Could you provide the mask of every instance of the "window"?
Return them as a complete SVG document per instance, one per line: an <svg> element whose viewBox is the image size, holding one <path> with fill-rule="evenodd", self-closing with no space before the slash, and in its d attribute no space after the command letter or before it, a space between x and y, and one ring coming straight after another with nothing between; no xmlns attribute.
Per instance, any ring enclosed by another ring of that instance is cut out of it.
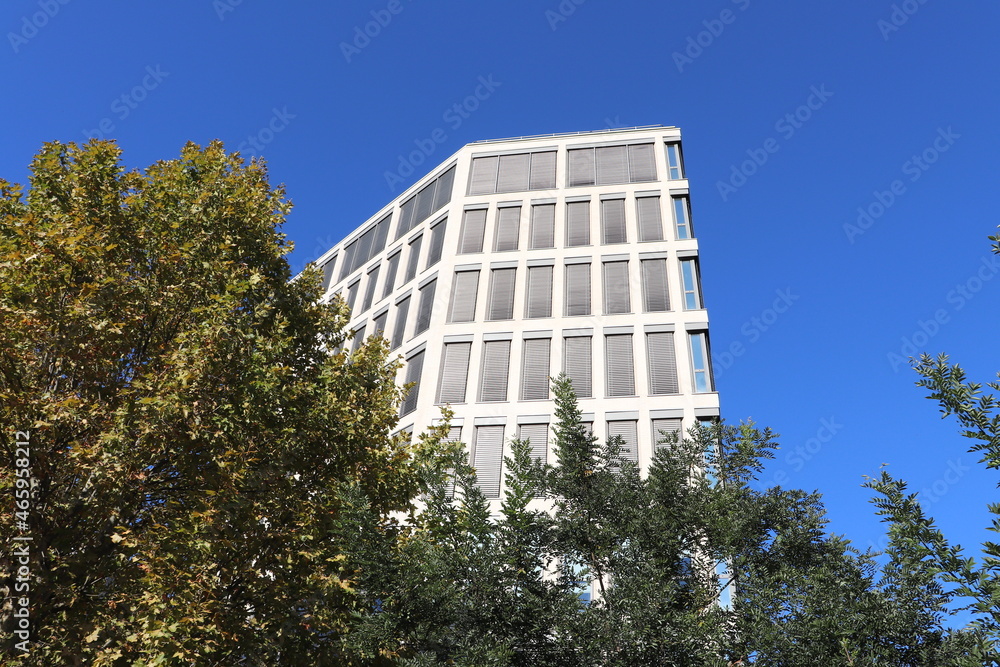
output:
<svg viewBox="0 0 1000 667"><path fill-rule="evenodd" d="M631 312L630 304L628 262L624 261L603 262L604 304L605 314L622 314Z"/></svg>
<svg viewBox="0 0 1000 667"><path fill-rule="evenodd" d="M405 385L411 385L402 402L400 412L400 416L406 415L412 412L416 409L423 363L424 357L424 352L420 351L407 359L406 374Z"/></svg>
<svg viewBox="0 0 1000 667"><path fill-rule="evenodd" d="M590 336L578 336L574 337L565 337L564 342L564 350L563 371L569 379L578 398L588 398L593 396L592 385L592 340Z"/></svg>
<svg viewBox="0 0 1000 667"><path fill-rule="evenodd" d="M396 309L396 318L391 343L390 349L396 349L402 344L405 334L407 314L410 300L409 296L398 303Z"/></svg>
<svg viewBox="0 0 1000 667"><path fill-rule="evenodd" d="M360 279L358 279L348 287L346 302L349 309L353 311L354 307L360 288Z"/></svg>
<svg viewBox="0 0 1000 667"><path fill-rule="evenodd" d="M395 281L402 252L397 252L388 259L387 269L382 297L383 298L389 297L395 288Z"/></svg>
<svg viewBox="0 0 1000 667"><path fill-rule="evenodd" d="M487 498L499 498L503 444L504 425L490 425L488 426L476 426L473 447L472 464L476 471L477 484Z"/></svg>
<svg viewBox="0 0 1000 667"><path fill-rule="evenodd" d="M439 262L442 258L447 219L444 219L434 226L431 233L431 242L428 254L427 263L425 268L429 268Z"/></svg>
<svg viewBox="0 0 1000 667"><path fill-rule="evenodd" d="M566 220L566 241L565 245L568 247L585 246L590 245L590 201L581 201L567 203Z"/></svg>
<svg viewBox="0 0 1000 667"><path fill-rule="evenodd" d="M668 179L672 180L676 180L684 178L683 174L682 157L679 143L667 143L665 147L666 149L666 157L668 172Z"/></svg>
<svg viewBox="0 0 1000 667"><path fill-rule="evenodd" d="M521 206L515 206L513 207L504 207L498 209L497 219L494 242L494 251L510 251L517 250L519 237Z"/></svg>
<svg viewBox="0 0 1000 667"><path fill-rule="evenodd" d="M655 181L656 175L653 153L653 143L644 144L572 149L568 150L569 164L569 186L622 184Z"/></svg>
<svg viewBox="0 0 1000 667"><path fill-rule="evenodd" d="M464 403L466 398L466 391L472 343L468 342L445 343L443 351L436 403Z"/></svg>
<svg viewBox="0 0 1000 667"><path fill-rule="evenodd" d="M675 353L674 338L673 332L657 332L647 334L647 352L650 394L656 395L679 394L678 376Z"/></svg>
<svg viewBox="0 0 1000 667"><path fill-rule="evenodd" d="M529 442L531 458L538 460L544 465L547 460L547 447L549 424L523 424L518 426L518 439Z"/></svg>
<svg viewBox="0 0 1000 667"><path fill-rule="evenodd" d="M322 290L324 293L331 287L334 273L334 269L336 264L337 257L336 255L323 264L322 270L323 272L322 285Z"/></svg>
<svg viewBox="0 0 1000 667"><path fill-rule="evenodd" d="M510 339L500 341L488 341L484 343L484 351L480 378L479 397L479 402L501 402L507 400L507 392L511 343Z"/></svg>
<svg viewBox="0 0 1000 667"><path fill-rule="evenodd" d="M468 210L464 212L459 247L459 254L463 254L478 253L483 251L484 240L487 210L485 209Z"/></svg>
<svg viewBox="0 0 1000 667"><path fill-rule="evenodd" d="M536 266L528 268L528 280L525 318L537 318L552 317L552 298L553 266Z"/></svg>
<svg viewBox="0 0 1000 667"><path fill-rule="evenodd" d="M398 239L420 224L436 211L450 202L454 183L455 167L453 166L437 178L424 186L416 195L412 196L401 205L399 224L394 238Z"/></svg>
<svg viewBox="0 0 1000 667"><path fill-rule="evenodd" d="M384 250L388 234L388 229L391 222L391 213L371 226L362 234L344 248L344 262L341 267L340 280L362 266L372 258Z"/></svg>
<svg viewBox="0 0 1000 667"><path fill-rule="evenodd" d="M377 281L380 269L380 265L376 265L373 269L368 272L368 275L362 311L366 311L372 306L376 291Z"/></svg>
<svg viewBox="0 0 1000 667"><path fill-rule="evenodd" d="M699 284L700 284L697 267L697 259L684 259L680 262L685 305L685 310L694 310L702 308Z"/></svg>
<svg viewBox="0 0 1000 667"><path fill-rule="evenodd" d="M406 273L404 279L404 284L412 280L416 276L418 269L418 265L422 241L422 235L411 241L409 245L409 255Z"/></svg>
<svg viewBox="0 0 1000 667"><path fill-rule="evenodd" d="M709 392L713 391L711 373L709 362L709 350L706 332L699 332L689 334L689 336L694 383L694 388L695 392Z"/></svg>
<svg viewBox="0 0 1000 667"><path fill-rule="evenodd" d="M354 330L354 337L352 343L351 352L352 354L357 351L360 347L364 338L365 333L366 325L362 325Z"/></svg>
<svg viewBox="0 0 1000 667"><path fill-rule="evenodd" d="M670 310L667 280L667 272L666 259L650 259L641 261L644 307L644 312L665 312Z"/></svg>
<svg viewBox="0 0 1000 667"><path fill-rule="evenodd" d="M602 243L606 245L626 243L625 203L623 199L611 199L601 201Z"/></svg>
<svg viewBox="0 0 1000 667"><path fill-rule="evenodd" d="M497 156L473 157L469 188L469 195L502 193L541 189L551 189L555 187L556 151L544 151L543 152L512 154Z"/></svg>
<svg viewBox="0 0 1000 667"><path fill-rule="evenodd" d="M448 318L448 322L471 322L475 320L475 314L480 271L461 271L456 273L452 288L451 301Z"/></svg>
<svg viewBox="0 0 1000 667"><path fill-rule="evenodd" d="M414 334L415 336L425 331L429 328L434 302L436 286L436 280L433 280L420 288L420 300Z"/></svg>
<svg viewBox="0 0 1000 667"><path fill-rule="evenodd" d="M491 321L513 319L513 313L516 268L503 268L491 270L491 280L488 313L487 319Z"/></svg>
<svg viewBox="0 0 1000 667"><path fill-rule="evenodd" d="M637 421L631 420L625 420L621 421L608 421L608 441L617 436L621 438L619 455L623 458L636 463L638 462L638 452Z"/></svg>
<svg viewBox="0 0 1000 667"><path fill-rule="evenodd" d="M547 338L539 338L524 340L524 352L522 362L521 389L521 400L544 400L549 398L549 377L551 340Z"/></svg>
<svg viewBox="0 0 1000 667"><path fill-rule="evenodd" d="M590 277L591 267L589 263L571 264L566 266L566 305L565 312L566 316L591 315L591 296Z"/></svg>
<svg viewBox="0 0 1000 667"><path fill-rule="evenodd" d="M388 309L375 317L373 328L370 335L377 336L381 336L385 334L388 315Z"/></svg>
<svg viewBox="0 0 1000 667"><path fill-rule="evenodd" d="M531 215L529 235L529 249L554 248L554 226L555 204L539 204L531 206Z"/></svg>
<svg viewBox="0 0 1000 667"><path fill-rule="evenodd" d="M681 240L693 238L690 221L689 204L689 199L685 196L672 197L674 212L674 217L677 239Z"/></svg>
<svg viewBox="0 0 1000 667"><path fill-rule="evenodd" d="M635 396L635 389L632 338L631 334L606 335L606 363L607 393L608 397Z"/></svg>
<svg viewBox="0 0 1000 667"><path fill-rule="evenodd" d="M661 216L660 211L660 197L640 197L636 199L637 207L637 215L639 236L639 240L644 242L653 241L660 241L664 240Z"/></svg>
<svg viewBox="0 0 1000 667"><path fill-rule="evenodd" d="M668 446L661 442L670 436L667 434L676 434L680 435L682 424L682 420L678 418L664 418L660 419L652 419L652 441L654 445L654 451L658 451Z"/></svg>

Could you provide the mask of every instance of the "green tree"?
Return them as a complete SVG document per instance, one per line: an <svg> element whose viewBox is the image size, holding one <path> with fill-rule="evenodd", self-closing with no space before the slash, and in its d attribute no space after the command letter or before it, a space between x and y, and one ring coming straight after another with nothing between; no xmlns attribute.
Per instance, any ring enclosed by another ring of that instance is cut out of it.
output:
<svg viewBox="0 0 1000 667"><path fill-rule="evenodd" d="M1 513L2 537L30 534L30 651L26 656L5 645L3 664L200 664L209 665L352 664L343 640L358 616L357 572L345 563L353 537L343 532L344 514L362 500L379 518L410 510L427 468L440 458L438 439L422 439L416 448L393 436L399 392L383 341L370 338L355 354L332 353L345 339L346 307L322 304L319 275L313 267L293 281L285 257L292 247L278 229L291 207L281 188L271 188L262 162L245 163L215 143L203 148L189 143L176 160L157 162L143 172L125 170L114 144L93 141L85 146L47 144L32 163L29 190L0 180L0 422L4 423L0 492L9 510L15 493L15 430L30 433L31 499L25 527L16 525L11 511ZM16 584L7 549L0 574L6 595L1 625L9 638Z"/></svg>

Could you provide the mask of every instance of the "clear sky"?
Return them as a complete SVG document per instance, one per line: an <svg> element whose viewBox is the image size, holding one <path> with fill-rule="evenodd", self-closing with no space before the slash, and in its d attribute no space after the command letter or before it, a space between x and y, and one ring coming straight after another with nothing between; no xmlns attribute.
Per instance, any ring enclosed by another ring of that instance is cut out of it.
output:
<svg viewBox="0 0 1000 667"><path fill-rule="evenodd" d="M825 494L835 532L848 534L863 548L882 532L860 483L883 463L926 493L927 506L954 538L970 547L986 538L986 502L996 499L997 474L978 466L952 421L943 421L903 360L914 351L949 352L979 380L991 380L1000 365L995 339L1000 302L1000 265L991 262L987 237L998 225L1000 47L996 40L1000 6L989 0L913 0L613 2L606 0L368 0L276 3L259 0L173 0L169 2L111 2L103 0L6 0L0 10L0 62L7 80L0 108L0 176L24 183L30 160L45 140L78 141L101 135L118 140L131 167L177 156L183 143L223 139L230 148L267 158L273 183L284 182L296 207L284 229L297 245L290 262L298 271L463 144L482 139L653 124L681 127L723 413L730 420L752 418L782 434L783 449L764 477ZM422 146L429 156L411 175L399 160Z"/></svg>

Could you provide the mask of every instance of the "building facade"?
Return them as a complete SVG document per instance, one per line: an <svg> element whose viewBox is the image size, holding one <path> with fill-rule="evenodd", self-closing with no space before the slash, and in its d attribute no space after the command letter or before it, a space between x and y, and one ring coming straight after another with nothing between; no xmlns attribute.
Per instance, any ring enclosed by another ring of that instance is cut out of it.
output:
<svg viewBox="0 0 1000 667"><path fill-rule="evenodd" d="M503 459L512 437L530 439L534 455L550 461L554 404L549 378L563 372L571 378L585 417L602 440L619 434L627 445L624 454L647 468L663 431L675 431L720 414L712 378L707 316L700 287L698 250L678 127L649 127L476 142L463 147L321 257L327 301L339 293L351 307L355 348L366 336L382 334L404 361L397 381L415 384L401 405L400 425L415 434L439 420L441 405L450 405L454 413L450 437L465 443L485 494L495 499L503 493Z"/></svg>

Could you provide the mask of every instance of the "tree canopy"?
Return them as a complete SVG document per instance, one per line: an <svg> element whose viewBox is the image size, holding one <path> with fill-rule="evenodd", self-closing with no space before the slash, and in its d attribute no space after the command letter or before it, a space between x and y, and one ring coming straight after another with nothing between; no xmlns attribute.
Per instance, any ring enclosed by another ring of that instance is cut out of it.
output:
<svg viewBox="0 0 1000 667"><path fill-rule="evenodd" d="M203 664L207 665L348 664L341 642L359 608L354 572L344 563L345 546L356 539L340 525L346 507L360 498L380 517L411 510L423 473L439 452L433 437L411 447L408 438L392 436L400 394L384 343L374 337L353 354L331 353L345 338L346 307L320 303L320 278L313 268L292 281L285 257L292 247L278 229L291 207L282 188L271 188L263 162L245 163L218 144L185 146L178 159L158 162L142 172L125 170L118 147L105 141L82 145L48 143L32 163L29 190L0 180L0 420L5 426L4 461L15 460L15 430L30 434L30 506L21 525L12 511L0 518L4 538L30 535L30 653L7 652L11 664ZM7 601L2 620L6 632L13 628L11 596L16 584L9 551L2 572ZM0 467L0 494L13 500L16 474L9 464Z"/></svg>

